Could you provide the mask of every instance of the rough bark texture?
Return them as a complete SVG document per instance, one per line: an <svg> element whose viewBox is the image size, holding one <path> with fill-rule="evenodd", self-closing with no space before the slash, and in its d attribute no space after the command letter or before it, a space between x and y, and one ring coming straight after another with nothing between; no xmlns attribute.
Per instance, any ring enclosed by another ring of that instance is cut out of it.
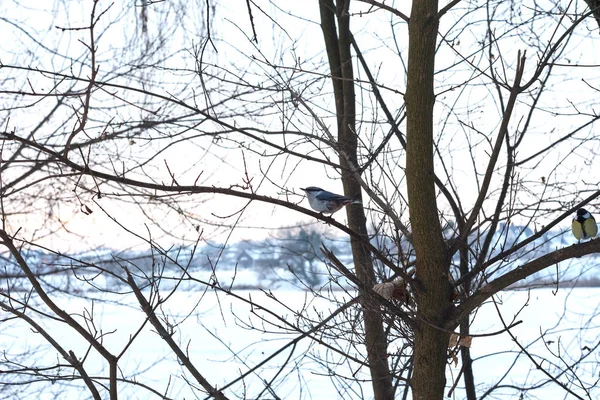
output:
<svg viewBox="0 0 600 400"><path fill-rule="evenodd" d="M320 0L321 24L324 36L332 78L335 98L337 118L338 142L344 194L350 198L361 199L361 188L350 166L357 167L357 139L355 131L355 98L351 52L350 18L348 12L350 0L340 0L334 5L333 0ZM362 307L364 319L367 353L375 400L393 400L394 391L388 365L387 348L387 341L377 301L367 293L363 293ZM352 237L351 244L355 268L357 276L367 287L372 287L375 281L372 262L368 248L359 240ZM368 240L365 215L362 205L352 205L346 208L349 227ZM336 32L336 20L338 28Z"/></svg>
<svg viewBox="0 0 600 400"><path fill-rule="evenodd" d="M406 99L407 109L407 162L406 171L409 208L414 246L417 260L416 269L416 278L420 283L423 290L416 293L416 298L419 316L415 333L414 354L414 371L411 383L414 400L429 400L442 399L444 395L446 359L449 335L437 328L444 325L444 321L451 306L451 287L448 279L449 259L439 223L436 200L433 149L433 109L435 97L433 90L434 62L438 23L437 14L439 4L436 0L413 1L409 27L409 49Z"/></svg>

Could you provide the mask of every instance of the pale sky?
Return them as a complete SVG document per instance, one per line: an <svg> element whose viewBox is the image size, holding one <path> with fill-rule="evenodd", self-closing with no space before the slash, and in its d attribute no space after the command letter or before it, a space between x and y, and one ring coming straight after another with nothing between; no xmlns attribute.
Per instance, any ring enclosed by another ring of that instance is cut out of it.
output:
<svg viewBox="0 0 600 400"><path fill-rule="evenodd" d="M102 209L133 232L146 238L150 235L163 247L195 239L199 226L207 239L218 241L262 238L277 234L278 227L321 223L281 207L253 202L240 217L238 229L211 226L200 221L232 223L238 216L221 219L240 210L247 201L223 196L195 195L178 198L191 219L181 218L176 210L149 205L131 205L108 196L94 202L87 194L81 199L94 213L85 215L77 203L62 202L57 210L64 227L62 235L47 237L40 243L71 251L102 245L110 247L133 246L141 241L119 227ZM487 29L481 22L481 12L471 14L472 20L461 18L460 8L470 8L465 2L443 18L440 31L449 32L441 43L436 62L436 129L440 135L439 150L458 190L465 209L469 210L478 191L472 166L477 166L480 180L499 124L497 93L493 87L482 87L487 79L468 65L481 65L478 41ZM209 45L205 57L207 72L233 81L267 85L275 83L268 75L293 78L301 71L310 71L326 61L316 2L257 2L265 13L276 16L275 23L258 9L252 9L259 45L251 41L252 32L245 0L217 3L210 27L217 54ZM28 9L14 1L3 1L0 7L5 38L0 46L1 62L7 65L26 65L86 77L90 74L85 45L90 39L85 30L63 32L60 28L86 26L92 1L46 3L47 10ZM200 122L196 116L164 130L191 138L177 145L169 138L148 142L137 138L95 147L106 158L129 167L162 149L161 153L146 166L140 179L170 182L168 168L182 185L197 183L225 187L242 184L246 172L241 150L232 143L218 143L183 128ZM571 68L572 63L599 65L598 38L587 35L596 22L591 18L578 28L554 68L555 75L548 84L553 90L540 98L531 123L531 130L516 155L522 160L597 114L598 67ZM207 100L194 71L193 52L199 49L206 26L203 1L197 1L183 9L167 2L155 3L148 8L148 47L162 39L166 44L153 57L159 68L139 76L154 83L143 87L162 95L172 96L203 108ZM368 14L369 6L355 1L351 26L393 114L402 106L406 80L404 74L407 52L407 25L383 10ZM524 200L534 202L541 192L541 179L556 185L545 194L567 204L580 199L561 197L599 181L586 155L600 149L595 139L580 146L572 141L527 165L531 168L519 171L519 178L531 182L517 192ZM244 151L247 172L257 193L282 198L286 187L292 201L301 202L299 187L318 186L341 194L342 189L337 172L333 168L282 156L275 158L259 156L248 150ZM141 22L131 4L114 4L99 20L96 39L100 80L141 88L141 83L118 76L129 69L143 46L130 53L129 43L143 43ZM231 109L228 123L262 128L300 130L322 135L309 113L301 108L278 114L276 110L282 94L258 92L245 96L256 101L246 109ZM157 107L153 98L134 97L143 107L126 107L124 102L115 101L112 95L131 96L126 90L114 90L110 95L96 90L91 103L98 108L88 127L89 137L100 134L105 123L148 118ZM492 51L496 56L495 72L512 83L518 50L527 50L528 59L524 82L531 78L540 52L526 47L533 37L512 37L512 32L498 33L500 41ZM366 89L357 91L357 100L365 105L357 129L364 140L380 140L390 129ZM310 99L315 111L335 135L335 124L329 112L334 107L328 82L307 86L304 81L292 81L292 89ZM0 121L22 134L31 130L55 103L50 99L31 108L11 111L9 123L0 113ZM14 231L21 226L25 237L43 237L51 227L45 225L45 215L10 216L9 222ZM522 95L508 130L515 136L523 126L532 96ZM532 26L532 31L551 42L562 33L558 15L544 26ZM21 90L29 90L23 72L2 69L0 75L4 87L12 85ZM57 79L29 73L30 82L38 91L51 90ZM321 158L323 153L338 161L332 151L308 142L295 149ZM401 184L403 160L402 154L390 160L389 173ZM59 115L35 137L42 138L62 123ZM171 109L160 109L161 116L185 114L189 112L171 105ZM593 137L594 124L575 135L585 141ZM268 103L269 117L254 117L251 113ZM373 176L388 193L393 189L392 181ZM409 2L395 2L390 4L409 14ZM521 16L529 12L532 2L519 3ZM198 129L220 132L214 124L202 123ZM223 97L213 89L209 99L214 105ZM457 86L468 78L476 83L464 90ZM105 11L111 2L99 1L98 9ZM89 188L94 182L86 177L80 183ZM365 74L357 68L356 79L366 80ZM341 211L333 216L341 222L346 218ZM159 31L157 22L164 18L166 27ZM583 114L566 118L555 113ZM467 150L474 145L474 163ZM72 121L59 130L70 132ZM443 167L438 161L437 172L443 177ZM83 90L85 83L77 83L74 90ZM215 89L215 81L208 80L207 87ZM247 143L252 150L261 151L260 147ZM63 109L63 117L69 117L69 108ZM319 78L318 74L307 74L307 78ZM533 96L539 83L531 85ZM391 150L398 150L398 144L393 142ZM400 218L408 224L406 212ZM160 134L150 131L153 140ZM61 83L63 91L71 83ZM268 180L260 181L268 170ZM7 24L18 19L22 24ZM501 154L499 168L505 163ZM503 89L504 102L509 94Z"/></svg>

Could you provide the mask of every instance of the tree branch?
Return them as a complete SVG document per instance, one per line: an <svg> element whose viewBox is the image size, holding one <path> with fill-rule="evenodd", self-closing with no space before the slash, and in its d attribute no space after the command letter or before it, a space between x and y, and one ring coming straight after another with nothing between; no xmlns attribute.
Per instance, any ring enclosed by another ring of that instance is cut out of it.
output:
<svg viewBox="0 0 600 400"><path fill-rule="evenodd" d="M157 331L158 335L165 341L176 355L180 361L192 375L201 386L213 397L218 400L229 400L225 395L210 384L196 368L195 366L173 339L171 335L162 324L156 315L153 308L144 296L135 282L133 277L128 269L124 268L127 275L127 282L132 289L139 303L142 310L146 315L150 322Z"/></svg>
<svg viewBox="0 0 600 400"><path fill-rule="evenodd" d="M12 239L5 230L0 229L0 239L2 239L2 244L6 246L11 254L15 259L20 267L24 272L36 292L44 303L58 316L66 323L74 329L109 362L115 358L96 338L76 321L65 311L60 308L47 294L40 284L35 275L14 244Z"/></svg>
<svg viewBox="0 0 600 400"><path fill-rule="evenodd" d="M498 254L484 263L473 269L467 274L462 276L455 283L455 287L470 279L475 275L497 262L504 259L530 243L531 243L540 238L561 222L566 218L571 215L579 208L584 206L600 196L600 189L584 200L565 212L556 219L537 232L537 233L513 246L507 250Z"/></svg>
<svg viewBox="0 0 600 400"><path fill-rule="evenodd" d="M0 308L13 314L28 323L34 330L42 335L62 356L74 369L78 371L82 379L90 391L94 400L101 400L101 397L91 378L89 376L81 363L76 356L73 351L67 352L47 331L26 314L18 310L3 302L0 302Z"/></svg>
<svg viewBox="0 0 600 400"><path fill-rule="evenodd" d="M480 211L487 196L492 177L504 139L507 134L509 121L512 115L518 94L522 91L520 84L524 71L526 56L519 51L518 56L518 61L513 86L511 87L509 99L506 108L501 125L498 132L492 154L490 158L479 194L469 218L467 221L463 234L456 243L457 247L462 245L467 241L467 236L475 222Z"/></svg>
<svg viewBox="0 0 600 400"><path fill-rule="evenodd" d="M584 243L572 245L544 255L517 268L499 277L480 289L453 310L452 315L445 326L452 330L460 321L483 303L488 298L511 285L525 278L550 266L571 258L578 258L589 254L600 253L600 239L595 239Z"/></svg>
<svg viewBox="0 0 600 400"><path fill-rule="evenodd" d="M409 23L409 17L405 15L405 14L394 8L383 3L384 2L380 2L373 0L357 0L360 2L366 3L377 7L387 11L399 17L405 21L407 23Z"/></svg>

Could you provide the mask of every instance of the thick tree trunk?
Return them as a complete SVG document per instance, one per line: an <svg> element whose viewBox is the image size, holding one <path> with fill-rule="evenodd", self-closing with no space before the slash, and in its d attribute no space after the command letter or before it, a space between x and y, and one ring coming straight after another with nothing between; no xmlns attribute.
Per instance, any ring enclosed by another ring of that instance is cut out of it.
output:
<svg viewBox="0 0 600 400"><path fill-rule="evenodd" d="M451 306L451 287L448 279L449 259L441 231L436 203L433 142L433 109L435 98L433 90L434 64L438 22L437 16L438 6L437 0L422 0L413 2L409 25L409 49L406 99L407 109L407 164L406 168L408 199L413 241L416 255L416 277L422 289L416 293L416 298L419 318L415 332L414 355L414 371L411 382L414 400L428 400L443 399L445 384L445 371L449 334L440 330Z"/></svg>
<svg viewBox="0 0 600 400"><path fill-rule="evenodd" d="M357 167L357 149L358 143L355 131L355 98L351 52L351 38L348 9L350 0L338 0L336 5L330 0L320 0L321 21L332 77L336 105L339 152L343 186L345 195L355 199L361 199L361 188L350 165ZM362 308L364 320L367 354L375 400L393 400L394 392L387 358L387 339L384 331L378 302L367 293L362 293ZM375 279L371 257L368 248L359 240L352 238L351 242L354 264L358 279L368 287L372 287ZM364 209L359 204L346 207L349 228L357 232L368 242L368 236ZM339 27L336 33L336 19Z"/></svg>

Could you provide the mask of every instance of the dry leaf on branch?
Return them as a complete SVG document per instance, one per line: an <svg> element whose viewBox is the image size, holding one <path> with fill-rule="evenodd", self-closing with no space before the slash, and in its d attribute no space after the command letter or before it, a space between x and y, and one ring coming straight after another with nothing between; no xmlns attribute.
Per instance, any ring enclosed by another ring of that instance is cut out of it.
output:
<svg viewBox="0 0 600 400"><path fill-rule="evenodd" d="M470 336L462 336L454 333L452 334L451 334L448 347L451 348L458 346L466 347L469 348L471 347L472 337Z"/></svg>
<svg viewBox="0 0 600 400"><path fill-rule="evenodd" d="M386 282L375 284L372 289L377 293L383 297L388 300L397 299L406 302L407 296L407 291L404 279L399 278L391 282Z"/></svg>

